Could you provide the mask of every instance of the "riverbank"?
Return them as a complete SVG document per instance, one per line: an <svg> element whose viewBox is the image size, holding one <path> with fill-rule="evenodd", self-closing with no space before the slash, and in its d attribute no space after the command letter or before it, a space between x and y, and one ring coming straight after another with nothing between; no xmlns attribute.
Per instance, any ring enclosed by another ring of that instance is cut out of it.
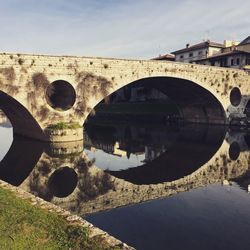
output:
<svg viewBox="0 0 250 250"><path fill-rule="evenodd" d="M94 119L112 119L125 121L129 121L133 120L134 121L151 122L155 123L175 120L180 118L179 112L177 108L173 103L164 101L166 102L137 102L129 103L131 102L104 104L106 103L99 103L95 108L95 116L89 117L89 120Z"/></svg>
<svg viewBox="0 0 250 250"><path fill-rule="evenodd" d="M20 250L25 249L88 249L131 249L131 248L100 230L94 227L89 223L76 216L72 215L68 212L61 209L19 189L0 181L0 249L16 249Z"/></svg>

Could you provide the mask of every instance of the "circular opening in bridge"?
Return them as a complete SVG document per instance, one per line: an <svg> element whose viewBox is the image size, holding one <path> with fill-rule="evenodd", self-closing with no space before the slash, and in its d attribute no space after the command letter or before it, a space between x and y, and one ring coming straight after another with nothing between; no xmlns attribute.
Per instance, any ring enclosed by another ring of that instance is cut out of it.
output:
<svg viewBox="0 0 250 250"><path fill-rule="evenodd" d="M229 151L229 155L230 159L235 160L237 160L238 156L239 158L240 152L240 148L238 143L237 142L233 142L230 146Z"/></svg>
<svg viewBox="0 0 250 250"><path fill-rule="evenodd" d="M54 172L50 178L48 184L50 190L54 196L61 198L66 197L72 193L76 187L78 182L78 177L76 173L72 168L66 167L62 167Z"/></svg>
<svg viewBox="0 0 250 250"><path fill-rule="evenodd" d="M58 80L53 82L47 87L46 94L46 99L49 105L53 108L57 110L61 110L64 111L69 109L74 105L76 98L76 93L72 85L66 81L62 80Z"/></svg>
<svg viewBox="0 0 250 250"><path fill-rule="evenodd" d="M236 87L232 89L230 93L230 101L233 106L238 106L240 104L241 100L241 93L239 88Z"/></svg>

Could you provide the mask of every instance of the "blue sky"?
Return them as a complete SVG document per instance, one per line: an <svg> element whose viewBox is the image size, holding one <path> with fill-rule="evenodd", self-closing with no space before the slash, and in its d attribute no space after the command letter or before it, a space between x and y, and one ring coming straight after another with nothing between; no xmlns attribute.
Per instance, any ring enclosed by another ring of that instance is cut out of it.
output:
<svg viewBox="0 0 250 250"><path fill-rule="evenodd" d="M108 0L0 0L0 21L1 25L0 46L0 52L36 53L45 54L112 57L123 58L139 58L146 59L184 47L186 43L196 43L208 38L211 40L221 42L226 39L242 40L250 34L250 0L164 0L125 0L121 1Z"/></svg>

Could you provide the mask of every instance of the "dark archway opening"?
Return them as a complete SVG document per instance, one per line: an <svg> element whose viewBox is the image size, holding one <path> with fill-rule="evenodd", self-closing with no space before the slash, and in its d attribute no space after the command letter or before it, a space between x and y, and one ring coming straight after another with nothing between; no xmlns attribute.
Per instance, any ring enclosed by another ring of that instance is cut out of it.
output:
<svg viewBox="0 0 250 250"><path fill-rule="evenodd" d="M169 77L151 77L136 81L120 89L109 96L107 102L102 101L95 107L96 115L88 117L85 127L86 136L85 145L86 152L90 157L94 156L96 160L96 165L102 168L110 174L137 184L144 184L157 183L175 180L192 173L209 160L218 149L224 138L225 126L210 126L214 129L207 128L207 125L201 126L196 130L190 129L185 129L190 126L184 123L209 124L225 124L225 112L221 104L214 95L204 88L195 83L188 80L180 79ZM119 161L120 168L109 163L107 153L112 157L110 159ZM138 156L146 159L142 161L137 160ZM98 155L102 155L103 159L97 159ZM113 159L120 156L123 160ZM196 133L200 140L196 141ZM184 130L184 135L178 132ZM107 133L112 130L112 136ZM129 165L126 169L125 163ZM98 151L92 151L93 148ZM153 160L147 161L152 158Z"/></svg>
<svg viewBox="0 0 250 250"><path fill-rule="evenodd" d="M96 114L95 118L101 117L103 120L103 117L120 119L135 120L141 118L148 121L170 120L171 121L180 120L185 122L217 124L225 124L225 112L221 104L214 95L204 88L193 82L188 80L170 77L151 77L138 80L129 84L106 97L107 102L101 101L95 108ZM237 93L233 101L239 101Z"/></svg>
<svg viewBox="0 0 250 250"><path fill-rule="evenodd" d="M40 158L44 147L44 143L36 141L31 140L23 137L15 136L13 141L9 150L5 156L0 162L0 179L5 181L15 186L19 186L29 175L33 169Z"/></svg>
<svg viewBox="0 0 250 250"><path fill-rule="evenodd" d="M69 109L74 105L76 98L76 93L73 87L69 82L62 80L58 80L53 82L47 87L46 92L46 99L48 104L53 108L57 110L61 110L64 111Z"/></svg>
<svg viewBox="0 0 250 250"><path fill-rule="evenodd" d="M78 182L78 177L76 173L72 168L66 167L62 167L54 172L50 178L48 184L49 189L54 196L61 198L66 197L72 193L76 187Z"/></svg>
<svg viewBox="0 0 250 250"><path fill-rule="evenodd" d="M229 150L229 156L231 160L237 160L240 154L240 147L238 143L236 142L234 142L230 145Z"/></svg>
<svg viewBox="0 0 250 250"><path fill-rule="evenodd" d="M240 89L236 87L235 87L231 90L230 95L230 101L233 106L238 106L240 104L242 96L241 95Z"/></svg>
<svg viewBox="0 0 250 250"><path fill-rule="evenodd" d="M12 97L5 93L1 91L0 92L0 110L2 110L9 120L13 128L13 132L14 136L19 135L31 138L40 140L44 140L45 136L40 126L34 118L26 108Z"/></svg>
<svg viewBox="0 0 250 250"><path fill-rule="evenodd" d="M38 160L39 159L43 149L43 144L39 142L34 143L34 141L28 138L44 140L44 134L41 128L34 118L24 106L12 97L5 93L0 90L0 109L8 119L5 124L6 129L13 130L11 138L7 138L5 133L5 137L1 137L2 142L1 146L5 147L7 146L3 144L8 140L11 145L6 155L2 155L2 159L0 163L0 179L1 179L13 185L17 186L21 184L27 177L32 170Z"/></svg>

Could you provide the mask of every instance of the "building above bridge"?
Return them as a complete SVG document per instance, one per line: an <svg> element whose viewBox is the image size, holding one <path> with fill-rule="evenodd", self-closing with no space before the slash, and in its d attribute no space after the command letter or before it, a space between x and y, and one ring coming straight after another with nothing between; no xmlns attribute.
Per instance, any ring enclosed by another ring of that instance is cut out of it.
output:
<svg viewBox="0 0 250 250"><path fill-rule="evenodd" d="M206 41L202 42L197 44L191 45L188 43L185 48L173 52L171 53L175 55L175 61L190 63L196 61L196 60L206 58L212 55L221 51L221 49L225 47L225 45L220 43L213 42L209 40Z"/></svg>
<svg viewBox="0 0 250 250"><path fill-rule="evenodd" d="M235 68L239 69L243 69L249 72L250 60L250 36L249 36L240 42L226 40L222 43L215 42L208 40L194 45L186 44L186 47L175 51L170 54L163 55L152 59L156 60L165 60L172 61L174 57L174 61L189 63L193 63L212 66L225 67ZM168 56L173 55L174 56Z"/></svg>

